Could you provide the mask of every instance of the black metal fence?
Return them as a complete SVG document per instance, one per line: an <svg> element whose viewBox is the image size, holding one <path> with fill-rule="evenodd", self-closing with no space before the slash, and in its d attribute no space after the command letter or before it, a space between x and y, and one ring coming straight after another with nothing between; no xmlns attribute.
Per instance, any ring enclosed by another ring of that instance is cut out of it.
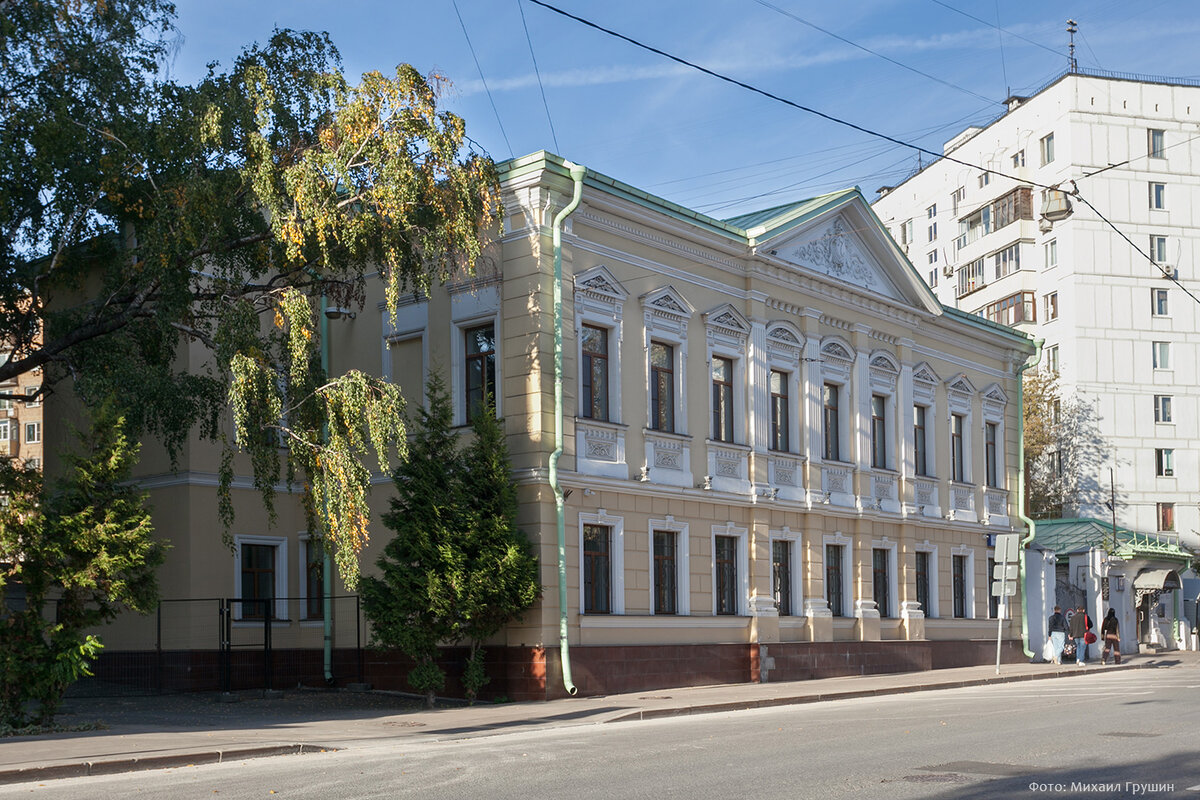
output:
<svg viewBox="0 0 1200 800"><path fill-rule="evenodd" d="M322 607L294 597L249 602L233 598L200 598L161 600L152 614L125 614L97 633L104 645L92 666L93 675L74 683L67 696L116 696L198 691L266 690L363 682L366 625L357 594L331 597L331 678L327 681L324 658L325 630Z"/></svg>

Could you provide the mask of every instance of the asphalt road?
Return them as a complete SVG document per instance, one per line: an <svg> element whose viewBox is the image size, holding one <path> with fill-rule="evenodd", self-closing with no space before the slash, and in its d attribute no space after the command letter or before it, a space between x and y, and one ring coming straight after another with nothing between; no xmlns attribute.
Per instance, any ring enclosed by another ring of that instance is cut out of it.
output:
<svg viewBox="0 0 1200 800"><path fill-rule="evenodd" d="M288 756L217 765L0 787L0 797L113 798L477 798L685 798L695 800L737 797L819 798L1041 798L1086 797L1200 798L1200 668L1185 666L1019 683L648 721L567 727L440 741L379 742L335 753Z"/></svg>

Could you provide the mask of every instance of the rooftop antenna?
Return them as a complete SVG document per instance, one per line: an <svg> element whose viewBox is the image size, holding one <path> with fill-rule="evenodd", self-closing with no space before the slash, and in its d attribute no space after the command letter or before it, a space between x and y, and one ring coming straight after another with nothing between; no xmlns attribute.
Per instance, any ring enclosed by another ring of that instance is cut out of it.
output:
<svg viewBox="0 0 1200 800"><path fill-rule="evenodd" d="M1070 36L1068 61L1069 63L1069 72L1074 74L1077 70L1077 64L1075 56L1075 49L1074 36L1078 29L1076 21L1069 19L1067 22L1067 31Z"/></svg>

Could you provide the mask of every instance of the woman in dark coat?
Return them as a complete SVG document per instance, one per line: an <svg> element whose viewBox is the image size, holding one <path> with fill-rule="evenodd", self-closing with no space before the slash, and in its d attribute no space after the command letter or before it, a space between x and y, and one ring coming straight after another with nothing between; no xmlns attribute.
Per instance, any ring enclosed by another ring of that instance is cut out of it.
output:
<svg viewBox="0 0 1200 800"><path fill-rule="evenodd" d="M1121 659L1119 625L1114 608L1110 608L1101 626L1101 636L1104 646L1102 652L1102 663L1106 664L1110 650L1114 653L1115 663L1120 665Z"/></svg>

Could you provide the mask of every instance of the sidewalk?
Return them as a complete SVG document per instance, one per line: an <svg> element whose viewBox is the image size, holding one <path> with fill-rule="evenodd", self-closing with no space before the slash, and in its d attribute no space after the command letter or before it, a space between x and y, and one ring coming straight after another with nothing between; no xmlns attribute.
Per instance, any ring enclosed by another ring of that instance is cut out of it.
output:
<svg viewBox="0 0 1200 800"><path fill-rule="evenodd" d="M539 727L596 724L874 696L1178 665L1200 666L1200 655L1188 651L1127 657L1122 665L1004 664L997 676L994 665L920 672L760 684L716 685L564 700L424 710L409 697L380 693L294 691L281 698L263 699L256 693L246 693L238 703L217 703L214 694L70 700L59 722L72 725L99 720L107 727L103 730L0 739L0 784L183 766L275 755L337 750L388 740L440 740L471 737Z"/></svg>

